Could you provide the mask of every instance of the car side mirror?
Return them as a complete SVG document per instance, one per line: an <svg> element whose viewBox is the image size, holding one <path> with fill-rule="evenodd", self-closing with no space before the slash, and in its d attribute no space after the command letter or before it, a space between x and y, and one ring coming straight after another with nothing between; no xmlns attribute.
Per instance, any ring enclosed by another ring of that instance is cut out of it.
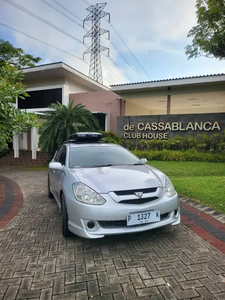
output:
<svg viewBox="0 0 225 300"><path fill-rule="evenodd" d="M147 164L147 159L145 158L141 158L142 163Z"/></svg>
<svg viewBox="0 0 225 300"><path fill-rule="evenodd" d="M61 171L64 171L64 167L61 163L57 162L50 162L49 165L49 169Z"/></svg>

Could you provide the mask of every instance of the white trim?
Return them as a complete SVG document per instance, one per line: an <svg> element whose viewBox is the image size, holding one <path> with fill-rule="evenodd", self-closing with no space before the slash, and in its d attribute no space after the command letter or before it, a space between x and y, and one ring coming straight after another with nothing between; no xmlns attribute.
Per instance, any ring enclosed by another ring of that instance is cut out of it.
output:
<svg viewBox="0 0 225 300"><path fill-rule="evenodd" d="M224 75L220 75L204 76L196 78L186 78L163 80L162 81L148 82L140 83L128 84L113 86L112 85L111 90L115 92L126 91L140 90L154 88L159 88L177 86L181 86L199 84L218 83L225 82L225 73Z"/></svg>
<svg viewBox="0 0 225 300"><path fill-rule="evenodd" d="M14 154L14 158L19 158L19 135L14 133L13 138L13 144Z"/></svg>
<svg viewBox="0 0 225 300"><path fill-rule="evenodd" d="M37 135L36 131L36 127L32 127L31 130L31 145L32 155L32 159L37 159L37 154L36 143Z"/></svg>
<svg viewBox="0 0 225 300"><path fill-rule="evenodd" d="M27 92L32 91L46 90L58 88L62 88L63 89L64 84L58 84L56 85L42 86L34 88L26 88L26 90Z"/></svg>
<svg viewBox="0 0 225 300"><path fill-rule="evenodd" d="M33 109L21 109L21 111L32 112L34 112L38 114L38 112L43 112L52 110L54 109L46 108L35 108Z"/></svg>
<svg viewBox="0 0 225 300"><path fill-rule="evenodd" d="M75 81L85 86L89 86L91 89L95 90L99 90L110 91L110 88L107 87L97 82L89 77L67 65L62 62L58 62L60 63L55 63L44 65L43 65L22 69L22 72L28 77L30 72L34 75L40 73L45 73L45 71L52 71L57 72L57 70L63 74L65 78L68 77L75 77Z"/></svg>
<svg viewBox="0 0 225 300"><path fill-rule="evenodd" d="M110 113L107 113L105 116L105 131L107 131L105 132L110 131Z"/></svg>

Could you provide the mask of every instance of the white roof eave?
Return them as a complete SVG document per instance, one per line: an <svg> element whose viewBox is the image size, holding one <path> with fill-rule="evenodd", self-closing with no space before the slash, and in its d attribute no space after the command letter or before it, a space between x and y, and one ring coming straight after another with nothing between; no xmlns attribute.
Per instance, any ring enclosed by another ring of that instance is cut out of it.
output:
<svg viewBox="0 0 225 300"><path fill-rule="evenodd" d="M117 92L137 91L150 89L159 88L163 88L179 86L199 85L200 84L209 84L225 82L225 74L221 75L203 76L202 77L194 78L184 78L167 80L163 81L147 82L130 84L126 84L114 86L111 87L112 91Z"/></svg>

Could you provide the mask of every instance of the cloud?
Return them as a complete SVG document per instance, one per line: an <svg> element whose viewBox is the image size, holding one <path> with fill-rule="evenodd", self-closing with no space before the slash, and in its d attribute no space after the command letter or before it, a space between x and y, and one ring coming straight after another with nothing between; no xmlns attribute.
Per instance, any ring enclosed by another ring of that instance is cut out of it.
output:
<svg viewBox="0 0 225 300"><path fill-rule="evenodd" d="M225 69L224 61L218 66L218 61L213 60L207 65L204 60L195 60L195 63L188 61L183 48L191 42L187 39L187 32L196 24L195 8L196 0L185 0L108 0L105 11L110 13L111 25L107 21L107 17L101 20L101 27L110 30L111 40L107 41L105 37L101 36L101 45L110 48L110 60L102 53L101 57L103 74L106 84L114 84L133 81L149 80L143 70L144 68L153 80L155 76L163 78L169 76L182 77L187 69L193 71L192 75L203 70L207 73L206 66L210 67L208 71L216 74L216 70ZM87 31L86 30L91 28L91 22L85 22L85 30L82 22L90 13L85 9L89 6L84 3L96 4L96 0L66 0L62 1L42 0L1 0L0 21L45 43L40 42L4 26L0 26L0 35L11 42L14 46L23 48L26 52L43 58L42 63L62 61L88 76L89 70L90 55L85 55L86 64L82 59L84 51L91 45L91 38L85 38L85 44L83 44L83 38ZM54 25L58 30L37 19L40 17ZM16 3L22 6L22 10L15 7L9 3ZM45 3L45 1L62 12L60 13ZM142 70L132 55L134 55L143 67ZM66 7L67 11L55 3L57 2ZM163 63L163 68L157 68ZM66 18L63 14L67 15L70 19ZM28 14L28 9L33 15ZM40 16L35 18L34 14Z"/></svg>

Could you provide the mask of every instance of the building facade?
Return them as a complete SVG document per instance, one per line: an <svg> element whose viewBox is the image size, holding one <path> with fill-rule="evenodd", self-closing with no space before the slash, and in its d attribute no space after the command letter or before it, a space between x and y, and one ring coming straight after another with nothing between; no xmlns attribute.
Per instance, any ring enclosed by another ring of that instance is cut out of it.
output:
<svg viewBox="0 0 225 300"><path fill-rule="evenodd" d="M177 134L182 136L187 135L192 135L205 132L210 133L218 133L225 129L225 74L173 79L127 84L115 85L110 88L98 83L62 62L50 64L27 68L23 69L24 79L29 97L25 100L17 100L17 107L28 112L35 112L41 116L45 111L49 110L49 105L57 102L67 105L70 99L73 99L73 105L81 103L98 118L102 130L109 131L120 134L124 139L166 139ZM24 133L14 136L13 143L14 157L19 157L19 149L32 150L32 158L36 160L38 147L38 129L32 128L28 134Z"/></svg>
<svg viewBox="0 0 225 300"><path fill-rule="evenodd" d="M67 106L70 99L74 99L74 105L81 103L85 105L87 109L93 112L99 120L102 128L102 130L112 130L117 131L117 116L119 115L120 103L118 96L107 87L93 80L62 62L61 62L22 69L24 76L23 80L26 85L26 90L30 97L28 97L24 100L18 98L17 107L28 112L36 112L40 117L40 123L43 122L40 115L49 110L50 104L58 102ZM32 158L36 160L37 154L39 137L37 128L33 128L27 133L22 133L14 136L13 141L14 157L19 157L19 150L32 150Z"/></svg>
<svg viewBox="0 0 225 300"><path fill-rule="evenodd" d="M112 86L112 90L117 93L122 101L125 108L125 113L123 117L118 117L118 132L124 139L167 139L178 134L179 136L194 135L200 133L218 133L225 130L225 74L215 75L196 77L156 81Z"/></svg>

